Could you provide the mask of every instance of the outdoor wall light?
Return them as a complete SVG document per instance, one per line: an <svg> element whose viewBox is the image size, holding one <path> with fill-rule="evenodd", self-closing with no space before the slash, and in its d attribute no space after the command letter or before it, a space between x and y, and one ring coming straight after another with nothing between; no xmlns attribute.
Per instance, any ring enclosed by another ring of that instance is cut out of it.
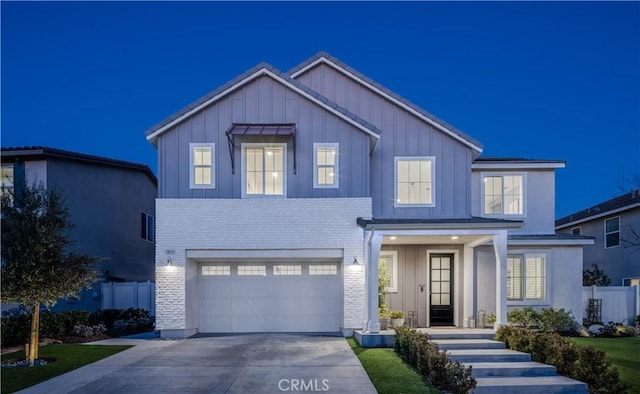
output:
<svg viewBox="0 0 640 394"><path fill-rule="evenodd" d="M358 261L356 256L355 255L352 263L352 265L358 265L359 267L360 263Z"/></svg>
<svg viewBox="0 0 640 394"><path fill-rule="evenodd" d="M165 263L165 266L170 267L174 266L173 265L173 262L170 255L169 257L168 255L168 257Z"/></svg>

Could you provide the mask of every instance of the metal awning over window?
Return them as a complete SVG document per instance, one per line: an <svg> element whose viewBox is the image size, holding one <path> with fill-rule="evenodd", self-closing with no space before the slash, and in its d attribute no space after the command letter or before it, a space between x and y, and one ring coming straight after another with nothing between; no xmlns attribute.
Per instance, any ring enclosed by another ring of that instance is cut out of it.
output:
<svg viewBox="0 0 640 394"><path fill-rule="evenodd" d="M252 135L250 136L264 135L292 137L293 141L293 155L294 161L293 166L295 175L296 171L296 137L295 139L296 128L296 124L245 124L233 123L225 133L227 137L231 159L232 173L235 173L235 162L234 158L235 146L235 136Z"/></svg>

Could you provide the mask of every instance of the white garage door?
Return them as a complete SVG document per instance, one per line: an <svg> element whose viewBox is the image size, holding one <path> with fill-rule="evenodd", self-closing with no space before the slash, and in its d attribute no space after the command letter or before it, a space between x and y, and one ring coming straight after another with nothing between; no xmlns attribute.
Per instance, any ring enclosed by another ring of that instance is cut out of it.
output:
<svg viewBox="0 0 640 394"><path fill-rule="evenodd" d="M341 287L339 263L253 263L203 264L199 265L200 332L210 333L227 332L338 332L340 328L341 298Z"/></svg>

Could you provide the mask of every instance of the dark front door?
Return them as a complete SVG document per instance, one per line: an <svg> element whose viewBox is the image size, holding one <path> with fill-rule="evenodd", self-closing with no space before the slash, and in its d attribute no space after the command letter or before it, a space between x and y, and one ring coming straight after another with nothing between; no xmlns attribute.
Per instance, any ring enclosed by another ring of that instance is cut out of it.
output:
<svg viewBox="0 0 640 394"><path fill-rule="evenodd" d="M431 254L429 263L430 271L430 326L436 326L453 325L453 254Z"/></svg>

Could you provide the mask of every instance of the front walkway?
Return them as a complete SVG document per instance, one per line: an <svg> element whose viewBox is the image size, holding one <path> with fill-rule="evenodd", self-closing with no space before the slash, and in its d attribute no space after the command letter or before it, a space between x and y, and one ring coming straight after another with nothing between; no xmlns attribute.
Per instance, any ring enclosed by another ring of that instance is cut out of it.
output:
<svg viewBox="0 0 640 394"><path fill-rule="evenodd" d="M427 333L430 337L442 339L455 339L474 338L493 339L495 335L495 329L446 327L432 327L430 328L416 328L417 331ZM395 336L395 330L391 329L387 329L374 334L364 332L360 330L354 331L354 336L357 342L363 347L393 347Z"/></svg>

